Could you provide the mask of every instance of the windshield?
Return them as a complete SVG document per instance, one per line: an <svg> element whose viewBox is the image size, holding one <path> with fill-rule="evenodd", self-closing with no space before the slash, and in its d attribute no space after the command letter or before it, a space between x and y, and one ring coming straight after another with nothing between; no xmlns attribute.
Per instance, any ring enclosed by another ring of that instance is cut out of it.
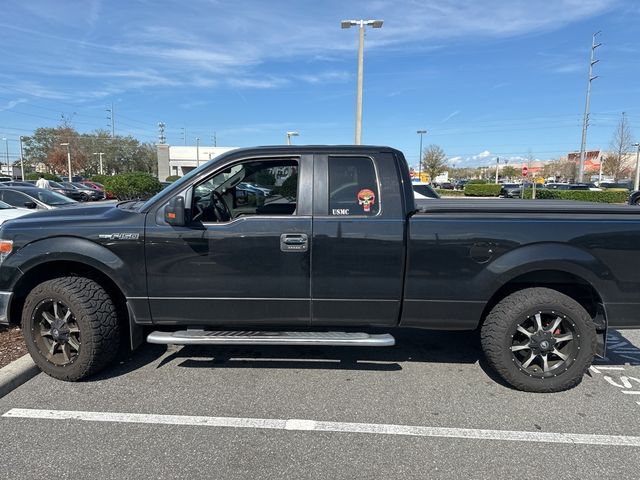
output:
<svg viewBox="0 0 640 480"><path fill-rule="evenodd" d="M202 164L195 169L189 172L184 176L172 183L172 185L166 188L172 190L179 191L184 185L189 183L191 179L198 175L199 173L208 168L211 164L218 162L221 157L217 157ZM149 199L143 204L141 208L143 210L155 202L157 198L158 198L166 193L166 189L164 189Z"/></svg>
<svg viewBox="0 0 640 480"><path fill-rule="evenodd" d="M55 206L62 205L78 203L76 201L69 198L65 196L52 191L47 190L39 191L33 195L39 200L48 205Z"/></svg>

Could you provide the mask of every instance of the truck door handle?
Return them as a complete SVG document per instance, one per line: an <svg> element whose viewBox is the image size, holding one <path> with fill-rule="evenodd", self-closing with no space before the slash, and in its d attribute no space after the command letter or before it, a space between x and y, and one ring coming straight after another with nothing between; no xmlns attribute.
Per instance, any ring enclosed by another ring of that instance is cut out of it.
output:
<svg viewBox="0 0 640 480"><path fill-rule="evenodd" d="M307 251L308 243L308 236L305 234L282 234L280 238L280 247L281 251L286 252L303 252Z"/></svg>

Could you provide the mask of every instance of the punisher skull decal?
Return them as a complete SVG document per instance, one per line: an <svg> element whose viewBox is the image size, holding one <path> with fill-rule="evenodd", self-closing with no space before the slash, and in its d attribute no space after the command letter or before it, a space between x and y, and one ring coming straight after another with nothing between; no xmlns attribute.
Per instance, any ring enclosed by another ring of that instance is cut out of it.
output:
<svg viewBox="0 0 640 480"><path fill-rule="evenodd" d="M357 197L359 205L363 205L364 212L370 212L372 207L375 203L375 194L372 190L368 189L363 189L358 192Z"/></svg>

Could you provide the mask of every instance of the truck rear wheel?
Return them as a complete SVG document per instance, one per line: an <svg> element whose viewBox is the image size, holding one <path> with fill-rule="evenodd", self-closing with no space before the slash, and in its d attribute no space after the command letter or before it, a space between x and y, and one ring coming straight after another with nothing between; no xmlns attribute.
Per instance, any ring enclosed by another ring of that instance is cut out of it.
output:
<svg viewBox="0 0 640 480"><path fill-rule="evenodd" d="M502 378L519 390L534 392L556 392L569 389L579 384L593 359L596 346L595 326L586 310L573 299L557 291L546 288L529 288L511 294L498 303L488 315L481 331L482 348L489 363Z"/></svg>
<svg viewBox="0 0 640 480"><path fill-rule="evenodd" d="M33 289L27 297L22 314L22 326L27 348L35 362L44 372L55 378L68 381L75 381L83 379L97 372L106 366L116 357L121 339L115 305L105 290L93 280L81 277L62 277L44 282Z"/></svg>

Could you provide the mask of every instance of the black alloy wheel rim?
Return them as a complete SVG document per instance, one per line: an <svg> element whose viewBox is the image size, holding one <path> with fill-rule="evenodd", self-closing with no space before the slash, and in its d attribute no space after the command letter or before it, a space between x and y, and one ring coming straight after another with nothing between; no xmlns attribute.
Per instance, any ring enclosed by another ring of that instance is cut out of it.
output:
<svg viewBox="0 0 640 480"><path fill-rule="evenodd" d="M57 366L66 366L74 362L80 353L81 345L80 329L74 314L68 306L59 300L49 299L40 302L34 311L32 318L32 337L38 349L47 361Z"/></svg>
<svg viewBox="0 0 640 480"><path fill-rule="evenodd" d="M519 370L531 377L542 378L556 377L566 371L574 362L580 349L579 342L580 336L577 331L573 320L564 314L553 311L537 311L516 324L512 333L510 349L513 361Z"/></svg>

